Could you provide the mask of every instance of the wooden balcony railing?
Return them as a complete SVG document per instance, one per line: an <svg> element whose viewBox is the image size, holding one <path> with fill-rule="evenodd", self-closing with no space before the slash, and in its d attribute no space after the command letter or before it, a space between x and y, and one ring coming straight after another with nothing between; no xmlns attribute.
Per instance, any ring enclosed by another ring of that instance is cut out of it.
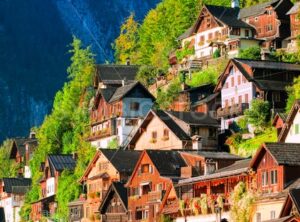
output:
<svg viewBox="0 0 300 222"><path fill-rule="evenodd" d="M227 107L223 108L219 108L217 111L217 118L232 117L236 116L243 115L245 110L249 108L249 103L239 103L241 104L237 104Z"/></svg>
<svg viewBox="0 0 300 222"><path fill-rule="evenodd" d="M196 70L200 70L202 66L203 62L202 64L202 60L196 59L191 59L187 61L183 63L182 63L179 70L182 71Z"/></svg>
<svg viewBox="0 0 300 222"><path fill-rule="evenodd" d="M148 193L148 202L156 202L161 201L162 197L162 191L152 191Z"/></svg>
<svg viewBox="0 0 300 222"><path fill-rule="evenodd" d="M99 130L101 131L92 132L89 138L92 139L99 139L107 137L112 136L112 130L109 128L105 128L107 129Z"/></svg>

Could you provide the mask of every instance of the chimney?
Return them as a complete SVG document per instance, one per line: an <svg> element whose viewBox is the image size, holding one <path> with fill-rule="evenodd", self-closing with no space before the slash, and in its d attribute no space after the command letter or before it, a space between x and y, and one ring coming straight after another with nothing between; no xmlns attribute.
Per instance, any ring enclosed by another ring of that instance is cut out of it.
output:
<svg viewBox="0 0 300 222"><path fill-rule="evenodd" d="M231 7L234 8L239 8L239 0L232 0L231 3Z"/></svg>
<svg viewBox="0 0 300 222"><path fill-rule="evenodd" d="M192 137L192 146L193 150L202 150L202 140L201 136L196 135Z"/></svg>

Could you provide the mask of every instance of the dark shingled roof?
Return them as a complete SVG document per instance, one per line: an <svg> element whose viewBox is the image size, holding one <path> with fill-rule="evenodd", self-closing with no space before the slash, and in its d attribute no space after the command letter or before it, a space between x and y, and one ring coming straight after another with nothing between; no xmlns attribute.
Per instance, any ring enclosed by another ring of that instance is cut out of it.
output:
<svg viewBox="0 0 300 222"><path fill-rule="evenodd" d="M131 174L134 169L137 162L140 156L141 152L137 151L121 150L104 149L100 149L100 151L111 163L118 171L124 173Z"/></svg>
<svg viewBox="0 0 300 222"><path fill-rule="evenodd" d="M300 9L300 2L296 2L292 8L287 12L287 15L298 13L299 13Z"/></svg>
<svg viewBox="0 0 300 222"><path fill-rule="evenodd" d="M167 111L167 113L181 120L190 125L198 125L214 127L219 127L218 121L217 120L213 118L208 114L197 112L183 112Z"/></svg>
<svg viewBox="0 0 300 222"><path fill-rule="evenodd" d="M261 90L265 90L280 91L285 91L287 86L291 84L292 83L280 81L265 80L261 80L255 79L254 81Z"/></svg>
<svg viewBox="0 0 300 222"><path fill-rule="evenodd" d="M141 83L138 82L134 82L129 84L128 84L124 86L117 88L113 95L112 96L110 100L110 102L113 102L121 99L122 98L136 86Z"/></svg>
<svg viewBox="0 0 300 222"><path fill-rule="evenodd" d="M235 58L234 61L237 62L248 65L249 66L252 68L265 69L281 70L288 71L300 71L300 65L296 64L281 62L272 61L264 60L253 60L245 59Z"/></svg>
<svg viewBox="0 0 300 222"><path fill-rule="evenodd" d="M263 14L266 11L265 8L270 6L274 6L278 3L280 3L283 1L281 0L272 0L264 3L258 4L257 4L253 6L241 9L239 14L239 18L242 19L249 17Z"/></svg>
<svg viewBox="0 0 300 222"><path fill-rule="evenodd" d="M119 197L122 202L122 203L126 210L128 209L128 201L127 188L126 188L124 183L118 182L113 182L110 187L101 204L99 208L99 211L101 214L105 214L106 212L107 207L109 203L109 202L114 195L115 193Z"/></svg>
<svg viewBox="0 0 300 222"><path fill-rule="evenodd" d="M299 213L300 211L300 189L298 186L298 188L290 190L290 193L289 194Z"/></svg>
<svg viewBox="0 0 300 222"><path fill-rule="evenodd" d="M11 193L24 194L26 193L31 185L31 179L25 178L3 178L4 187L4 191L7 193Z"/></svg>
<svg viewBox="0 0 300 222"><path fill-rule="evenodd" d="M99 92L103 97L106 102L109 102L114 93L116 92L117 88L115 87L107 87L109 88L99 89Z"/></svg>
<svg viewBox="0 0 300 222"><path fill-rule="evenodd" d="M171 151L151 150L147 150L146 152L149 156L156 168L159 172L161 176L175 177L179 177L180 176L181 168L186 166L186 164L184 160L178 151Z"/></svg>
<svg viewBox="0 0 300 222"><path fill-rule="evenodd" d="M298 166L300 166L300 143L265 143L265 146L266 148L271 154L275 159L279 165Z"/></svg>
<svg viewBox="0 0 300 222"><path fill-rule="evenodd" d="M98 65L97 68L97 73L99 77L100 81L101 81L105 84L121 84L123 79L124 80L129 81L134 81L139 68L138 66L132 65Z"/></svg>
<svg viewBox="0 0 300 222"><path fill-rule="evenodd" d="M241 20L238 19L238 17L240 10L239 8L234 8L221 6L209 5L205 5L209 12L220 21L225 24L232 27L238 27L253 28L246 23Z"/></svg>
<svg viewBox="0 0 300 222"><path fill-rule="evenodd" d="M51 174L54 175L54 170L55 170L60 172L64 170L74 170L76 166L76 162L72 155L65 155L62 154L58 155L49 155L48 158L49 163L51 171Z"/></svg>
<svg viewBox="0 0 300 222"><path fill-rule="evenodd" d="M191 140L190 136L188 136L186 132L180 127L177 124L167 113L167 112L160 110L152 110L166 125L180 140Z"/></svg>
<svg viewBox="0 0 300 222"><path fill-rule="evenodd" d="M203 99L200 100L196 102L193 106L197 106L197 105L209 102L216 98L220 95L220 92L215 92L217 93L212 93L212 94L208 96Z"/></svg>
<svg viewBox="0 0 300 222"><path fill-rule="evenodd" d="M179 40L179 41L187 38L193 35L194 31L194 25L189 28L182 34L176 39Z"/></svg>

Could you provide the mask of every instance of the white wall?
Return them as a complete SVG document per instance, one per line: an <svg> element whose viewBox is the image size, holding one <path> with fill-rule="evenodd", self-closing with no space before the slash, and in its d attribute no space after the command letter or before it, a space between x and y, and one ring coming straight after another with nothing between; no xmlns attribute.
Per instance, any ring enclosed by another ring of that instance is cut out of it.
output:
<svg viewBox="0 0 300 222"><path fill-rule="evenodd" d="M55 178L53 177L51 177L47 179L46 184L46 195L47 197L55 195Z"/></svg>
<svg viewBox="0 0 300 222"><path fill-rule="evenodd" d="M178 218L177 217L175 221L178 222L216 222L216 215L214 214L211 214L207 215L192 216L188 216L187 218L182 217ZM223 212L221 216L223 220L224 219L228 219L226 220L230 221L229 212Z"/></svg>
<svg viewBox="0 0 300 222"><path fill-rule="evenodd" d="M288 143L300 143L300 111L299 109L294 119L293 123L290 128L289 133L287 135L285 142ZM298 132L297 134L296 129L298 126Z"/></svg>
<svg viewBox="0 0 300 222"><path fill-rule="evenodd" d="M24 169L24 177L27 178L31 178L32 174L31 176L31 171L29 166L25 166Z"/></svg>
<svg viewBox="0 0 300 222"><path fill-rule="evenodd" d="M20 202L20 205L14 202L12 197L10 197L0 200L0 206L3 207L5 215L5 222L17 222L21 221L21 219L19 215L20 210L22 205L23 205L23 202ZM15 206L16 205L18 206Z"/></svg>

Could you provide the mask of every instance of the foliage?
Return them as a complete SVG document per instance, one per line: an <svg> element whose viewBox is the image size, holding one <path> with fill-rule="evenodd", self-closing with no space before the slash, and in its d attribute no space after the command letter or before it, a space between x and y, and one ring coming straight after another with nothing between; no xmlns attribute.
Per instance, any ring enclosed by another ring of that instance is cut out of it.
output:
<svg viewBox="0 0 300 222"><path fill-rule="evenodd" d="M203 215L207 215L208 213L208 200L207 195L203 194L201 197L200 203L201 209L201 211Z"/></svg>
<svg viewBox="0 0 300 222"><path fill-rule="evenodd" d="M245 49L240 49L239 52L238 58L247 59L260 60L261 56L261 48L257 46L253 46L255 47L249 47Z"/></svg>
<svg viewBox="0 0 300 222"><path fill-rule="evenodd" d="M111 149L117 149L118 147L118 142L116 138L112 139L108 144L108 148Z"/></svg>
<svg viewBox="0 0 300 222"><path fill-rule="evenodd" d="M224 197L220 194L219 196L218 194L217 201L218 207L220 207L223 211L224 205Z"/></svg>
<svg viewBox="0 0 300 222"><path fill-rule="evenodd" d="M196 216L200 214L201 208L201 198L193 198L192 201L192 209L195 216L196 214Z"/></svg>
<svg viewBox="0 0 300 222"><path fill-rule="evenodd" d="M261 132L266 128L269 122L270 114L270 109L269 103L268 101L264 101L260 99L254 99L253 101L252 99L251 105L249 109L245 111L245 116L247 119L249 124L252 124L255 128L256 126L256 131Z"/></svg>
<svg viewBox="0 0 300 222"><path fill-rule="evenodd" d="M146 86L148 86L154 83L155 81L155 79L162 71L158 69L153 66L145 65L144 65L140 67L136 77L137 80Z"/></svg>
<svg viewBox="0 0 300 222"><path fill-rule="evenodd" d="M247 132L248 130L248 121L246 117L244 116L242 117L237 120L237 124L241 131L242 132Z"/></svg>
<svg viewBox="0 0 300 222"><path fill-rule="evenodd" d="M277 140L277 134L275 129L273 128L267 128L264 132L259 135L256 135L254 138L250 139L242 139L242 135L239 133L234 134L227 139L226 144L228 144L230 148L231 153L242 156L247 157L252 156L263 143L268 142L276 142Z"/></svg>
<svg viewBox="0 0 300 222"><path fill-rule="evenodd" d="M184 200L179 200L179 211L180 211L182 216L184 216L185 202Z"/></svg>
<svg viewBox="0 0 300 222"><path fill-rule="evenodd" d="M221 52L220 49L216 49L213 53L213 58L219 58L221 56Z"/></svg>
<svg viewBox="0 0 300 222"><path fill-rule="evenodd" d="M117 63L126 63L127 59L132 60L132 61L136 60L133 56L136 51L137 47L138 35L138 24L134 19L134 14L131 14L122 25L120 30L120 34L118 38L115 41L114 47L113 47L115 51L115 59Z"/></svg>
<svg viewBox="0 0 300 222"><path fill-rule="evenodd" d="M294 80L293 85L287 88L288 96L287 104L286 108L286 112L289 112L293 105L296 99L300 99L300 77L296 77Z"/></svg>
<svg viewBox="0 0 300 222"><path fill-rule="evenodd" d="M78 194L77 190L79 185L75 183L80 177L95 151L90 144L85 141L85 137L89 132L89 114L88 109L89 101L93 93L90 89L92 85L92 77L95 65L94 56L91 52L90 47L82 48L81 41L74 37L71 47L70 53L72 54L71 60L71 64L67 70L70 81L66 83L63 88L56 94L53 106L52 113L46 117L42 125L37 132L37 137L39 141L39 145L33 155L30 165L33 175L32 187L30 191L26 196L24 208L28 207L28 204L40 198L41 192L38 182L42 174L39 171L40 164L45 161L47 155L60 153L69 154L76 152L78 154L77 165L74 174L65 174L64 180L69 181L73 180L74 183L69 182L68 190L75 193L63 192L59 192L56 197L58 201L59 213L61 217L66 217L68 212L65 206L65 200L70 200L76 197ZM22 210L22 219L28 218L30 211L26 209Z"/></svg>
<svg viewBox="0 0 300 222"><path fill-rule="evenodd" d="M189 80L187 80L187 84L192 87L195 87L206 84L210 84L210 83L215 85L217 81L219 74L214 67L210 67L204 70L193 74L191 79Z"/></svg>
<svg viewBox="0 0 300 222"><path fill-rule="evenodd" d="M183 48L176 51L176 57L178 61L183 61L181 60L190 55L192 55L196 52L195 51L194 47L190 48L190 46L189 48L190 42L186 42L184 47Z"/></svg>
<svg viewBox="0 0 300 222"><path fill-rule="evenodd" d="M246 191L246 186L244 182L239 182L235 187L233 192L231 193L230 200L231 207L230 212L230 216L232 220L232 221L241 222L247 222L251 221L251 220L253 205L255 199L254 194L250 191Z"/></svg>
<svg viewBox="0 0 300 222"><path fill-rule="evenodd" d="M178 79L173 79L172 81L166 90L159 88L157 93L156 104L157 108L162 109L168 109L176 98L178 97L179 93L181 90L180 84L180 80L177 78Z"/></svg>
<svg viewBox="0 0 300 222"><path fill-rule="evenodd" d="M10 155L12 142L11 140L5 140L1 146L0 149L0 161L1 165L0 170L0 178L7 177L13 177L17 175L17 172L19 168L19 166L15 161L10 159Z"/></svg>
<svg viewBox="0 0 300 222"><path fill-rule="evenodd" d="M163 215L161 215L159 219L159 222L172 222L172 220L169 216Z"/></svg>

